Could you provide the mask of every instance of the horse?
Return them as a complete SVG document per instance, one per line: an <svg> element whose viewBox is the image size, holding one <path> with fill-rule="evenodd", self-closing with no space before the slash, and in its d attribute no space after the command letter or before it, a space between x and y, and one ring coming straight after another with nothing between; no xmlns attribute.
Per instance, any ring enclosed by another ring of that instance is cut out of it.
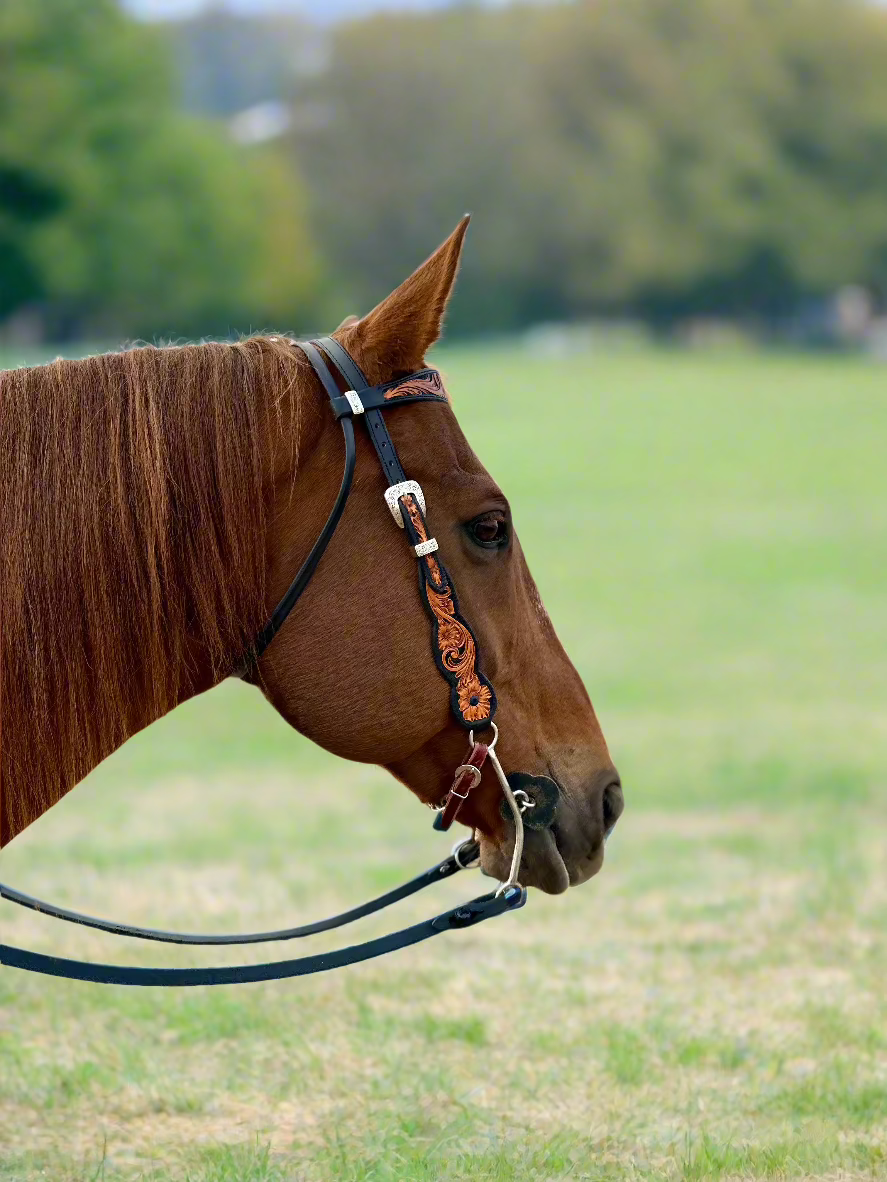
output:
<svg viewBox="0 0 887 1182"><path fill-rule="evenodd" d="M382 766L426 804L436 806L465 754L465 731L452 716L428 642L428 627L416 593L415 564L383 507L385 481L366 438L357 439L356 476L338 530L290 619L260 658L244 666L243 657L320 531L336 491L341 459L338 429L316 372L290 338L262 334L233 342L137 348L0 373L0 629L0 847L8 844L128 738L181 703L235 674L257 687L291 726L338 757ZM485 677L496 686L501 759L511 768L556 782L557 820L547 828L528 830L520 864L520 882L554 894L592 878L603 863L605 839L623 810L622 788L588 693L556 635L524 557L506 497L471 449L446 394L432 405L409 405L391 416L390 432L405 467L424 488L429 522L475 633ZM392 383L421 369L440 333L462 254L467 218L418 269L365 317L347 319L333 335L374 384ZM483 872L504 879L514 845L513 830L501 809L501 788L487 765L458 817L478 839Z"/></svg>

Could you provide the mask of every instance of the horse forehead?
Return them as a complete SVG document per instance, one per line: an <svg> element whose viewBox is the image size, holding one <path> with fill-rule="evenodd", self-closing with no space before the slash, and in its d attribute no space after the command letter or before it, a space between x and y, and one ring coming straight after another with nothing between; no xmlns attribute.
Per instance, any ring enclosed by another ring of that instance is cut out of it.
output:
<svg viewBox="0 0 887 1182"><path fill-rule="evenodd" d="M429 476L465 476L486 475L486 470L463 432L450 405L417 404L410 407L404 407L400 415L388 416L389 428L398 448L403 448L405 462L416 468L420 468Z"/></svg>
<svg viewBox="0 0 887 1182"><path fill-rule="evenodd" d="M410 472L426 486L435 489L442 494L459 491L460 496L456 499L472 501L481 498L503 498L501 490L471 447L464 440L461 445L450 439L435 439L417 451L415 461L408 464Z"/></svg>

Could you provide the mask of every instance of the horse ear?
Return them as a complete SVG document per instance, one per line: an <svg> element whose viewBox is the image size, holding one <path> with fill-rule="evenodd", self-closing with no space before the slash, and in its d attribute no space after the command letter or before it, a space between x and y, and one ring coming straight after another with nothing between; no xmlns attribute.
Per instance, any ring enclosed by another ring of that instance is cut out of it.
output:
<svg viewBox="0 0 887 1182"><path fill-rule="evenodd" d="M361 320L349 326L347 320L337 331L337 336L362 367L370 382L378 383L397 373L406 373L422 368L426 351L440 338L445 309L455 281L469 219L467 214L453 232L431 256L392 293Z"/></svg>

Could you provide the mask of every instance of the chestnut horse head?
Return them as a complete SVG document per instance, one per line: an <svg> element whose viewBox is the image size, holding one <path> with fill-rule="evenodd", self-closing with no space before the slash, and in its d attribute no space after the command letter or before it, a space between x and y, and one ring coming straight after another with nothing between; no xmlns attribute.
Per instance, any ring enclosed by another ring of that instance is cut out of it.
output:
<svg viewBox="0 0 887 1182"><path fill-rule="evenodd" d="M238 343L137 350L6 373L0 377L0 451L11 460L0 491L0 597L3 607L0 773L0 842L16 835L132 733L234 671L322 528L340 480L341 442L325 391L304 354L286 339L262 336ZM519 879L554 894L598 871L606 835L622 811L621 787L587 693L555 633L524 559L505 495L469 447L448 399L401 407L385 420L405 471L425 490L427 520L478 645L480 667L498 697L499 758L507 771L548 777L559 786L555 824L528 832ZM450 712L450 693L435 664L416 580L416 562L384 503L386 482L367 438L358 431L356 476L340 525L304 594L274 641L246 675L296 729L340 757L383 765L426 803L440 803L465 756L466 732ZM425 353L437 339L461 252L467 219L425 264L363 320L348 320L334 335L374 385L395 381L423 368ZM477 832L485 871L506 878L514 831L502 814L500 786L488 764L458 818Z"/></svg>

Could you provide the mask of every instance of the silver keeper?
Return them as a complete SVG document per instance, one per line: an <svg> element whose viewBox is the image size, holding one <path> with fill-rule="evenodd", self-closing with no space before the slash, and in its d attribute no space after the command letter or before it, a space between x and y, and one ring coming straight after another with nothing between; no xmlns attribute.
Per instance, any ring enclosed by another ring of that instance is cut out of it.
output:
<svg viewBox="0 0 887 1182"><path fill-rule="evenodd" d="M426 541L418 544L413 548L418 559L439 549L437 539L432 537Z"/></svg>
<svg viewBox="0 0 887 1182"><path fill-rule="evenodd" d="M398 526L404 529L404 524L401 509L399 503L399 498L407 494L412 494L416 499L423 513L426 513L426 504L422 488L417 481L408 480L388 487L384 494L386 502Z"/></svg>
<svg viewBox="0 0 887 1182"><path fill-rule="evenodd" d="M343 393L350 405L352 413L355 415L363 414L365 410L363 403L357 393L353 390L348 390Z"/></svg>

